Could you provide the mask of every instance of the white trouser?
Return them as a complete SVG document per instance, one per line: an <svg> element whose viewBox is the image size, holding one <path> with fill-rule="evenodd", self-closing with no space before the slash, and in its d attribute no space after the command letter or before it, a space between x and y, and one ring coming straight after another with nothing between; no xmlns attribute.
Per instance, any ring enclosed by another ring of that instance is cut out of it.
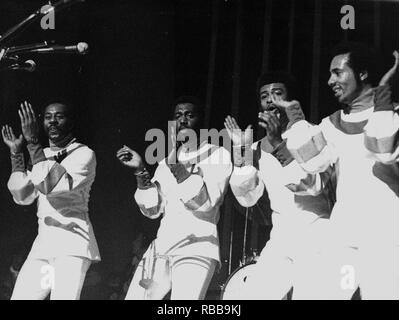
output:
<svg viewBox="0 0 399 320"><path fill-rule="evenodd" d="M254 266L252 271L247 275L247 278L241 294L240 295L240 299L259 300L281 300L288 292L293 285L294 267L293 261L289 255L288 252L280 242L270 239L262 251L258 260Z"/></svg>
<svg viewBox="0 0 399 320"><path fill-rule="evenodd" d="M293 295L293 299L298 300L350 300L357 288L360 280L358 258L358 250L355 248L339 246L330 246L323 248L322 252L310 252L309 255L300 255L295 261L297 265L296 272Z"/></svg>
<svg viewBox="0 0 399 320"><path fill-rule="evenodd" d="M171 289L171 300L202 300L204 299L215 269L217 261L213 259L197 256L164 256L151 258L150 247L143 257L136 270L125 299L128 300L162 300Z"/></svg>
<svg viewBox="0 0 399 320"><path fill-rule="evenodd" d="M294 220L290 221L283 216L274 214L274 225L270 239L262 251L258 261L248 275L239 299L279 300L284 298L289 290L293 286L293 299L350 299L358 287L359 277L356 273L357 261L357 253L356 249L331 246L330 225L328 219L319 219L308 225L302 225Z"/></svg>
<svg viewBox="0 0 399 320"><path fill-rule="evenodd" d="M389 245L384 245L362 246L358 249L347 247L338 247L334 249L324 250L321 255L305 268L301 278L298 277L299 285L294 284L294 288L293 299L307 299L350 300L358 286L360 286L361 300L376 300L380 299L389 300L399 300L399 246Z"/></svg>
<svg viewBox="0 0 399 320"><path fill-rule="evenodd" d="M376 244L360 247L359 252L359 269L361 296L363 300L377 300L381 299L388 300L399 300L399 246L374 243Z"/></svg>
<svg viewBox="0 0 399 320"><path fill-rule="evenodd" d="M79 300L80 294L82 288L86 273L91 263L89 259L81 257L71 256L64 256L47 260L28 258L23 265L17 279L12 295L11 300L44 300L50 292L50 300Z"/></svg>

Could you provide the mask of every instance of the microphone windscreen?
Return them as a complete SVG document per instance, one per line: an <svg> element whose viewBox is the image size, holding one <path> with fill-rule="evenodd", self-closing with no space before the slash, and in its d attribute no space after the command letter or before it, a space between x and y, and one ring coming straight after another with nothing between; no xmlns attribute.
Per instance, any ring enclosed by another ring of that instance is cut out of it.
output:
<svg viewBox="0 0 399 320"><path fill-rule="evenodd" d="M88 44L84 42L81 42L77 44L77 49L80 55L81 54L85 54L87 53L89 48Z"/></svg>

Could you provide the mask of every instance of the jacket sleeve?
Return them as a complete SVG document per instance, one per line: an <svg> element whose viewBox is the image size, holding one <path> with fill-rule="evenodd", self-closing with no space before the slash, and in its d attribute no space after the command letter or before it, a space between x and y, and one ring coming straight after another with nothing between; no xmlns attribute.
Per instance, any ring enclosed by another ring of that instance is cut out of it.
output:
<svg viewBox="0 0 399 320"><path fill-rule="evenodd" d="M260 156L260 149L255 147L247 146L233 146L233 172L230 179L230 187L235 197L241 206L248 208L254 206L262 196L265 190L265 186L260 177L258 167L258 163ZM255 146L259 146L259 142L253 145Z"/></svg>
<svg viewBox="0 0 399 320"><path fill-rule="evenodd" d="M280 163L283 169L281 179L284 185L293 192L298 195L318 195L321 191L320 174L315 174L306 172L298 163L288 149L286 140L284 139L271 153ZM283 133L283 139L285 136Z"/></svg>
<svg viewBox="0 0 399 320"><path fill-rule="evenodd" d="M194 168L194 170L187 178L180 182L178 177L177 179L180 198L186 208L194 211L205 212L212 210L214 207L219 206L222 202L228 186L228 182L232 171L232 166L230 153L224 147L219 147L218 150L213 153L207 158L206 163L202 163Z"/></svg>
<svg viewBox="0 0 399 320"><path fill-rule="evenodd" d="M246 207L251 207L255 205L262 196L264 192L265 187L259 176L259 172L254 166L250 165L246 165L241 167L234 166L233 172L230 181L230 186L233 193L235 197L241 206Z"/></svg>
<svg viewBox="0 0 399 320"><path fill-rule="evenodd" d="M284 168L283 175L282 179L284 184L287 188L293 192L298 195L318 195L322 190L322 184L321 173L309 173L304 170L295 160L290 164Z"/></svg>
<svg viewBox="0 0 399 320"><path fill-rule="evenodd" d="M53 157L47 159L41 146L39 145L28 144L27 148L28 148L32 162L33 167L32 168L31 179L36 189L45 195L56 195L62 193L69 192L76 189L93 183L95 177L96 163L95 153L87 147L79 147L76 149L64 153L61 158ZM73 157L72 164L66 167L62 164L62 160L66 157Z"/></svg>
<svg viewBox="0 0 399 320"><path fill-rule="evenodd" d="M167 169L163 166L159 165L156 170L152 180L150 174L146 170L142 173L137 176L137 189L134 195L135 200L141 211L143 215L151 219L157 219L162 215L164 211L165 203L164 196L161 190L161 187L158 181L160 178L162 169Z"/></svg>
<svg viewBox="0 0 399 320"><path fill-rule="evenodd" d="M18 153L20 154L11 155L12 172L9 179L7 186L13 198L14 202L20 205L29 205L34 202L38 195L36 190L31 180L31 173L26 170L25 166L24 157L22 153Z"/></svg>
<svg viewBox="0 0 399 320"><path fill-rule="evenodd" d="M327 171L337 162L338 157L333 143L327 139L324 130L325 125L324 121L319 125L312 125L305 120L297 122L285 133L287 140L287 148L292 155L296 162L306 173L315 174ZM306 176L306 179L317 179L317 177Z"/></svg>
<svg viewBox="0 0 399 320"><path fill-rule="evenodd" d="M391 91L388 85L380 86L375 89L375 95L374 99L375 105L374 111L364 129L364 140L365 146L376 161L386 164L392 164L398 161L399 157L398 131L399 129L399 106L395 106L391 99Z"/></svg>

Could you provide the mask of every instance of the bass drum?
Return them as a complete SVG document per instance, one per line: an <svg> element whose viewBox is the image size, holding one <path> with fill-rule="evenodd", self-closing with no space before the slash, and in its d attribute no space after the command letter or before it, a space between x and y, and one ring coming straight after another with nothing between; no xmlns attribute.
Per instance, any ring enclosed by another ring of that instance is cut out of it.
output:
<svg viewBox="0 0 399 320"><path fill-rule="evenodd" d="M242 295L244 291L243 289L245 285L248 276L254 269L256 261L254 261L240 267L233 272L228 278L222 289L221 300L241 300L243 299Z"/></svg>
<svg viewBox="0 0 399 320"><path fill-rule="evenodd" d="M242 295L246 293L245 292L244 287L248 277L254 270L257 259L254 260L236 269L228 278L222 289L220 300L244 300L247 298ZM291 300L292 292L292 287L285 297L281 300Z"/></svg>

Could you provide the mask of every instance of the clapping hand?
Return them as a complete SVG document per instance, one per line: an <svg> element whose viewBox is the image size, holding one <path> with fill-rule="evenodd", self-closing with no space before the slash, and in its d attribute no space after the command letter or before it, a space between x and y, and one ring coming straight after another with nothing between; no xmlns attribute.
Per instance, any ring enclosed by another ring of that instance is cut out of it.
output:
<svg viewBox="0 0 399 320"><path fill-rule="evenodd" d="M396 73L399 63L399 55L398 51L394 50L393 55L395 59L394 64L391 69L389 69L387 73L382 77L379 83L380 86L387 84L391 84L392 81Z"/></svg>
<svg viewBox="0 0 399 320"><path fill-rule="evenodd" d="M18 111L19 116L21 121L21 125L22 133L25 139L28 143L38 143L39 129L35 113L30 103L26 102L22 103L21 102L20 108Z"/></svg>
<svg viewBox="0 0 399 320"><path fill-rule="evenodd" d="M15 154L18 153L22 152L23 142L24 144L24 139L22 134L17 138L14 133L12 127L6 125L2 127L2 137L4 142L9 148L11 153Z"/></svg>
<svg viewBox="0 0 399 320"><path fill-rule="evenodd" d="M260 121L259 120L259 125L265 129L267 133L266 139L267 137L267 139L274 148L282 142L282 127L279 119L275 112L271 111L262 111L264 112L260 112L258 116Z"/></svg>
<svg viewBox="0 0 399 320"><path fill-rule="evenodd" d="M244 132L241 129L234 118L228 115L225 119L224 125L227 131L229 136L233 143L233 146L242 146L251 144L253 141L253 133L252 126L248 125Z"/></svg>

